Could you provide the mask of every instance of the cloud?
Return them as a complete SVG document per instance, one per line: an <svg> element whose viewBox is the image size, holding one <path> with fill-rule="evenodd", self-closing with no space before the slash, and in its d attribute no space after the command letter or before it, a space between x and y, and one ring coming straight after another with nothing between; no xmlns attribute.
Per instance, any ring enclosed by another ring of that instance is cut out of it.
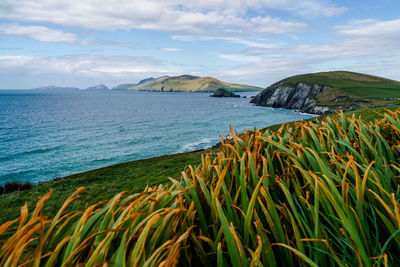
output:
<svg viewBox="0 0 400 267"><path fill-rule="evenodd" d="M300 1L284 1L287 5L279 5L274 1L239 0L235 1L225 0L205 0L201 1L187 0L172 0L168 1L160 0L133 0L127 1L121 0L112 2L101 0L79 0L63 1L41 0L3 0L0 6L0 18L19 21L52 23L58 25L82 27L101 30L128 30L132 29L159 30L171 32L192 33L200 33L210 35L214 35L218 33L246 32L265 33L286 33L306 30L306 23L273 17L267 14L252 19L247 12L259 7L269 7L296 11L296 7L303 10L308 8ZM309 2L318 3L314 0Z"/></svg>
<svg viewBox="0 0 400 267"><path fill-rule="evenodd" d="M292 12L301 16L306 17L329 17L342 14L348 10L348 8L341 6L337 6L337 5L326 0L250 0L246 2L252 7L255 8L260 8L264 7L278 9Z"/></svg>
<svg viewBox="0 0 400 267"><path fill-rule="evenodd" d="M231 60L231 61L243 63L248 62L254 62L258 60L259 60L259 58L254 56L250 56L234 54L221 54L220 56L221 58Z"/></svg>
<svg viewBox="0 0 400 267"><path fill-rule="evenodd" d="M386 38L388 37L392 39L393 37L398 38L400 35L400 19L395 20L385 21L372 20L368 20L356 21L349 25L339 25L334 28L340 34L351 37L365 37Z"/></svg>
<svg viewBox="0 0 400 267"><path fill-rule="evenodd" d="M169 52L179 52L184 50L180 48L179 48L163 48L162 50Z"/></svg>
<svg viewBox="0 0 400 267"><path fill-rule="evenodd" d="M102 56L81 54L83 55L56 56L50 57L32 56L10 55L0 55L0 78L2 81L2 88L15 88L17 81L9 78L10 74L21 77L24 76L24 80L27 84L21 82L20 88L24 88L32 87L32 79L37 86L42 85L44 80L49 84L57 84L80 87L86 87L98 83L109 83L114 81L115 83L130 82L135 82L147 77L154 76L160 76L168 74L181 74L183 71L174 66L170 66L164 62L147 57L111 56Z"/></svg>
<svg viewBox="0 0 400 267"><path fill-rule="evenodd" d="M249 40L244 38L232 37L215 36L211 37L212 36L190 35L174 35L170 37L174 40L176 40L188 42L205 41L216 40L222 40L244 45L249 47L256 48L270 48L277 47L282 45L282 43L266 43L261 41L255 40Z"/></svg>
<svg viewBox="0 0 400 267"><path fill-rule="evenodd" d="M59 30L50 29L46 27L42 26L35 26L29 25L27 26L14 23L12 24L0 24L0 34L11 35L19 35L26 36L32 39L45 42L60 42L75 43L77 42L77 38L75 34L69 33Z"/></svg>
<svg viewBox="0 0 400 267"><path fill-rule="evenodd" d="M289 47L285 46L265 47L250 47L235 54L224 55L222 57L239 63L235 66L224 69L214 70L216 74L225 79L240 82L252 81L256 84L262 85L263 80L265 86L288 76L303 73L319 71L340 70L349 70L359 72L365 72L400 80L400 75L397 70L400 69L400 20L379 21L375 20L366 20L364 21L355 21L347 25L339 25L334 28L338 37L342 37L341 40L319 45L302 44Z"/></svg>

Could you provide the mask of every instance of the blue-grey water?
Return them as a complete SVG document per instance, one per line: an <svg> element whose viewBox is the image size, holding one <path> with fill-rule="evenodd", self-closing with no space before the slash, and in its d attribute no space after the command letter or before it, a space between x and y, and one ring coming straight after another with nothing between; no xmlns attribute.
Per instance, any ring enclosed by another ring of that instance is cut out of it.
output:
<svg viewBox="0 0 400 267"><path fill-rule="evenodd" d="M144 92L87 92L83 91L63 92L43 92L24 90L0 90L0 184L10 181L29 181L36 183L88 170L128 161L205 148L211 146L219 141L219 135L226 135L229 131L229 124L240 133L245 128L250 129L310 117L310 115L297 113L293 111L251 106L249 97L256 93L241 93L249 98L210 98L207 93L166 93Z"/></svg>

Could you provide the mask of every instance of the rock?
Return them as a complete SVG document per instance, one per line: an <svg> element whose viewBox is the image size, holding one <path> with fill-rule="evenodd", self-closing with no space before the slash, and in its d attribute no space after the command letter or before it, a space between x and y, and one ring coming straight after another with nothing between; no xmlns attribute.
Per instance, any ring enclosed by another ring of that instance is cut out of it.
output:
<svg viewBox="0 0 400 267"><path fill-rule="evenodd" d="M247 96L242 96L242 98L247 98Z"/></svg>
<svg viewBox="0 0 400 267"><path fill-rule="evenodd" d="M210 95L210 97L240 97L240 95L238 95L234 94L234 93L222 88L220 88L216 90L213 95Z"/></svg>
<svg viewBox="0 0 400 267"><path fill-rule="evenodd" d="M317 106L316 96L322 92L330 88L329 86L314 84L298 83L294 85L285 83L285 79L270 86L254 97L250 102L256 105L261 106L292 109L298 110L302 112L323 115L333 113L343 108L342 107L334 106Z"/></svg>

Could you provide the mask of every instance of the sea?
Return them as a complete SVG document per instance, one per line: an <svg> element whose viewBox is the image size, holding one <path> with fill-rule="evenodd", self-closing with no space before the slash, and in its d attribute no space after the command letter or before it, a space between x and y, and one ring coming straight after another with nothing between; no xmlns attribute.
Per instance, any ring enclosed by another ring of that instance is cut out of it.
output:
<svg viewBox="0 0 400 267"><path fill-rule="evenodd" d="M221 137L228 134L230 125L239 132L257 127L264 127L279 123L309 118L313 115L299 113L292 110L277 109L253 106L250 102L250 97L257 94L253 92L239 93L247 98L219 98L209 97L210 93L158 92L104 91L45 91L23 90L0 90L0 184L12 181L39 183L81 172L124 162L153 157L167 154L184 152L207 148L219 142Z"/></svg>

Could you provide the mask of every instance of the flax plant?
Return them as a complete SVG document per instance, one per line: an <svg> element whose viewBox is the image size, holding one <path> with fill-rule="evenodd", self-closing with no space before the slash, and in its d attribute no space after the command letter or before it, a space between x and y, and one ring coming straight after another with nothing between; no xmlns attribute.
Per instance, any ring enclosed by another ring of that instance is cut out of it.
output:
<svg viewBox="0 0 400 267"><path fill-rule="evenodd" d="M222 140L222 148L219 153L203 155L201 164L196 167L188 166L182 173L180 181L171 179L173 185L162 185L146 189L138 194L121 193L109 200L79 210L74 207L84 189L80 188L65 202L54 218L47 218L42 210L51 193L46 194L38 203L34 211L29 215L27 205L21 207L21 216L0 226L0 266L69 266L73 265L90 266L100 265L117 266L163 266L186 265L253 266L400 266L400 189L399 185L400 165L400 110L392 112L388 110L383 118L370 123L354 116L349 118L340 113L316 122L298 122L284 125L276 132L256 130L246 131L242 136L231 130L228 139Z"/></svg>

